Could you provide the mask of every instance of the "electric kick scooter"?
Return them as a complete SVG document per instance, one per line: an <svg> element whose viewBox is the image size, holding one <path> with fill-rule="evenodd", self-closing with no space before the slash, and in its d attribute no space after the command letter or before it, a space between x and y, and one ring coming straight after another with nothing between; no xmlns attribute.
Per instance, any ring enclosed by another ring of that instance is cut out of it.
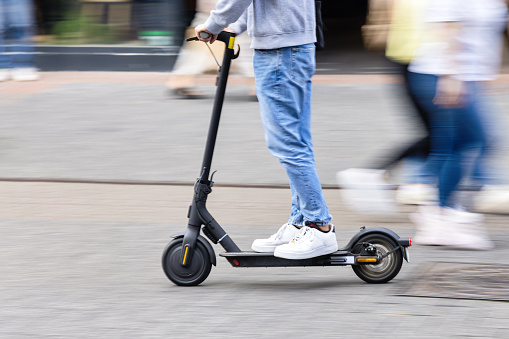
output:
<svg viewBox="0 0 509 339"><path fill-rule="evenodd" d="M208 241L200 234L200 230L214 244L219 244L227 251L219 255L226 258L233 267L279 267L302 266L344 266L351 265L357 276L368 283L384 283L390 281L399 273L404 259L409 262L408 248L411 244L411 238L401 238L394 232L388 229L379 227L369 228L362 227L346 246L331 254L308 259L293 260L274 257L273 253L260 253L249 251L242 251L212 216L206 208L207 197L212 191L213 182L210 170L231 61L238 57L240 50L234 54L235 34L222 31L217 39L225 44L225 51L219 76L211 120L200 175L194 186L194 196L188 212L188 225L186 231L172 236L174 238L166 246L162 255L162 266L165 274L175 285L192 286L202 283L209 276L212 266L217 264L214 250ZM199 41L196 36L186 41Z"/></svg>

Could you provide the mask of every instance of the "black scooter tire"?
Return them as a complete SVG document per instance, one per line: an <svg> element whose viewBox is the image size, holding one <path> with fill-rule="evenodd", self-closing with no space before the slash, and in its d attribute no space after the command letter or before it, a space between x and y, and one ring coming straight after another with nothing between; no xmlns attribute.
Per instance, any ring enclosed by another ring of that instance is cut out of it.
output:
<svg viewBox="0 0 509 339"><path fill-rule="evenodd" d="M361 279L368 283L377 284L386 283L398 275L403 263L403 255L401 250L397 250L386 257L382 259L380 263L376 264L369 264L353 265L352 268L356 275ZM390 252L399 246L393 238L383 234L368 234L357 241L353 248L353 254L359 254L362 249L362 243L369 243L376 247L383 254Z"/></svg>
<svg viewBox="0 0 509 339"><path fill-rule="evenodd" d="M181 257L183 238L179 238L170 241L163 251L162 260L162 267L165 274L170 281L179 286L195 286L200 284L207 278L210 273L212 266L208 251L201 243L197 242L191 261L187 267L183 267L181 264Z"/></svg>

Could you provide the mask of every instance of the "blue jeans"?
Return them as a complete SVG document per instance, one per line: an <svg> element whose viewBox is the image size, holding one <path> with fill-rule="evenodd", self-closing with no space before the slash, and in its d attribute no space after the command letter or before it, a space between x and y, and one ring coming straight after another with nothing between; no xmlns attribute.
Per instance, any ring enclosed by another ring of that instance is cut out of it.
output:
<svg viewBox="0 0 509 339"><path fill-rule="evenodd" d="M254 63L256 89L259 101L262 121L265 131L265 138L267 146L272 155L279 158L281 164L286 170L290 183L292 202L291 214L288 222L295 225L304 225L307 221L322 225L328 224L332 219L323 195L321 184L317 174L314 156L311 134L311 78L315 70L315 47L313 43L304 45L271 50L255 50Z"/></svg>
<svg viewBox="0 0 509 339"><path fill-rule="evenodd" d="M423 172L429 173L438 179L439 199L440 206L447 207L455 207L456 203L454 193L457 189L460 181L467 175L471 174L473 164L486 147L486 137L481 114L476 104L477 93L473 83L466 83L467 89L466 102L462 108L447 108L433 104L436 91L438 77L434 75L414 73L409 74L409 85L416 97L429 114L430 122L430 152Z"/></svg>
<svg viewBox="0 0 509 339"><path fill-rule="evenodd" d="M15 68L28 68L33 67L33 45L30 39L33 35L33 22L34 24L32 0L0 0L0 69Z"/></svg>
<svg viewBox="0 0 509 339"><path fill-rule="evenodd" d="M494 185L501 184L502 180L498 169L492 163L492 156L494 152L500 145L502 137L504 132L499 123L498 110L493 101L495 101L486 94L487 91L485 83L475 82L470 83L472 96L471 101L474 108L482 118L481 122L486 136L484 146L477 158L473 168L473 172L470 179L470 184L474 186L481 187L485 185Z"/></svg>
<svg viewBox="0 0 509 339"><path fill-rule="evenodd" d="M469 175L469 184L474 187L479 188L485 185L496 185L502 183L500 171L493 163L492 155L502 141L503 137L503 132L498 123L498 108L493 103L493 99L486 94L486 85L479 82L468 82L467 85L469 92L468 101L471 106L470 109L475 110L477 115L481 116L481 121L485 136L485 143L475 158L472 171ZM423 166L427 157L409 156L404 159L403 171L404 175L403 183L413 183L436 184L436 177L427 166Z"/></svg>

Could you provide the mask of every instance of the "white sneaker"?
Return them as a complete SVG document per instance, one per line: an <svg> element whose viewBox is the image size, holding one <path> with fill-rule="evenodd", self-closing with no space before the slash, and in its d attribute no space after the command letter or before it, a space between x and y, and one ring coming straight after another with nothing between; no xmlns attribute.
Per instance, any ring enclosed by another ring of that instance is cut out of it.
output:
<svg viewBox="0 0 509 339"><path fill-rule="evenodd" d="M427 205L432 203L437 200L438 196L438 192L436 188L430 185L420 184L403 184L399 186L396 195L396 203L404 205Z"/></svg>
<svg viewBox="0 0 509 339"><path fill-rule="evenodd" d="M501 185L499 186L495 185L493 186L484 186L481 191L477 193L476 197L474 199L474 204L473 208L476 212L485 213L505 214L509 214L509 186Z"/></svg>
<svg viewBox="0 0 509 339"><path fill-rule="evenodd" d="M34 81L39 79L40 77L36 69L34 68L15 68L11 70L11 76L12 80L17 81Z"/></svg>
<svg viewBox="0 0 509 339"><path fill-rule="evenodd" d="M416 244L434 246L444 246L448 244L444 241L444 237L449 235L445 235L445 225L441 213L440 207L436 206L420 206L418 212L410 214L410 219L416 226L416 233L413 240Z"/></svg>
<svg viewBox="0 0 509 339"><path fill-rule="evenodd" d="M274 256L289 259L306 259L329 254L338 250L338 246L334 229L334 225L331 224L331 228L329 232L324 233L317 229L308 227L306 226L302 228L295 238L288 243L275 247Z"/></svg>
<svg viewBox="0 0 509 339"><path fill-rule="evenodd" d="M10 73L9 69L0 69L0 82L2 82L10 80Z"/></svg>
<svg viewBox="0 0 509 339"><path fill-rule="evenodd" d="M465 249L484 250L488 250L494 248L494 244L490 239L488 234L484 226L484 218L482 214L472 213L460 210L445 208L443 213L445 221L450 228L449 237L449 246Z"/></svg>
<svg viewBox="0 0 509 339"><path fill-rule="evenodd" d="M416 225L416 233L413 239L416 244L425 245L446 246L463 249L486 250L492 249L494 246L483 226L483 215L447 208L441 208L437 206L420 206L419 213L411 214L410 218Z"/></svg>
<svg viewBox="0 0 509 339"><path fill-rule="evenodd" d="M300 231L300 229L291 224L286 223L274 234L267 239L255 239L252 245L252 249L257 252L267 252L271 253L274 252L275 248L280 245L285 244L291 241Z"/></svg>
<svg viewBox="0 0 509 339"><path fill-rule="evenodd" d="M355 168L349 169L337 172L336 176L337 182L341 189L340 193L344 201L352 209L361 214L396 214L398 213L391 191L388 191L393 187L385 180L386 170Z"/></svg>

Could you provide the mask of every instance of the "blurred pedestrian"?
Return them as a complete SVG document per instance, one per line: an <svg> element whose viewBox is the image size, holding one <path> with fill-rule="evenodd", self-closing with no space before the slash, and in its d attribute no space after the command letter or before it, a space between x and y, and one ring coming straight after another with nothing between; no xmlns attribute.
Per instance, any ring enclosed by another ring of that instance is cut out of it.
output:
<svg viewBox="0 0 509 339"><path fill-rule="evenodd" d="M386 36L386 56L400 67L406 95L410 100L422 126L424 135L409 146L405 147L377 166L370 168L356 168L337 172L338 183L343 187L342 196L357 211L363 213L392 213L396 211L391 194L385 189L391 186L385 181L389 171L399 164L403 162L402 181L397 189L396 202L403 204L430 204L437 200L437 178L428 166L422 166L430 151L430 139L431 129L429 113L416 98L414 92L409 89L408 79L409 75L408 68L420 44L424 30L422 19L425 0L389 0L382 0L385 6L377 6L376 9L385 8L392 11L391 19ZM484 84L478 87L476 105L482 117L483 128L487 138L473 165L474 170L466 173L469 177L471 186L482 188L471 204L475 210L496 213L509 213L509 187L501 185L501 176L493 168L490 157L500 140L500 132L495 133L496 122L494 105L490 105L485 93ZM497 41L491 54L484 59L485 63L494 65L495 69L500 62L501 32L497 30L491 38Z"/></svg>
<svg viewBox="0 0 509 339"><path fill-rule="evenodd" d="M418 125L422 126L421 132L423 135L412 143L397 151L376 168L387 170L393 169L396 165L403 164L402 178L396 196L396 202L404 204L418 204L433 198L435 191L430 182L425 182L426 174L422 172L422 165L426 160L430 151L430 124L428 114L409 88L409 66L419 46L423 32L423 9L426 0L393 0L393 7L391 21L387 37L386 56L400 69L401 79L404 86L403 97L406 97L411 105L410 113L417 118Z"/></svg>
<svg viewBox="0 0 509 339"><path fill-rule="evenodd" d="M286 170L290 183L292 202L290 217L277 233L266 239L258 239L253 242L252 249L259 252L274 252L275 256L290 259L305 259L335 252L338 248L335 232L317 173L311 137L311 78L315 70L316 16L315 0L219 0L217 6L205 23L196 27L196 33L205 32L213 34L212 38L200 40L214 42L219 32L233 22L231 26L238 34L247 28L254 48L254 57L255 81L267 146L272 154L279 158L280 162Z"/></svg>
<svg viewBox="0 0 509 339"><path fill-rule="evenodd" d="M403 180L405 184L400 186L397 197L399 202L414 203L431 198L435 190L427 185L422 185L422 174L417 170L426 159L429 153L429 121L428 114L415 97L408 87L408 67L419 45L422 32L422 9L425 0L370 0L370 4L367 23L363 28L363 34L366 48L378 50L385 49L386 56L393 64L399 73L404 89L401 93L411 105L410 113L417 118L419 124L423 126L423 136L408 145L393 151L384 161L367 168L352 168L338 172L337 177L339 185L343 188L341 192L343 197L351 207L361 213L389 214L397 212L393 199L388 190L390 186L387 181L388 176L397 165L404 163Z"/></svg>
<svg viewBox="0 0 509 339"><path fill-rule="evenodd" d="M17 81L30 81L40 79L34 64L33 44L31 40L34 33L34 12L32 0L0 0L0 81L6 81L11 79Z"/></svg>
<svg viewBox="0 0 509 339"><path fill-rule="evenodd" d="M460 182L472 169L476 158L480 156L487 147L488 132L483 122L482 97L484 82L495 79L499 69L502 41L502 36L507 20L507 8L505 0L428 0L425 11L426 34L409 68L409 87L423 107L427 110L430 119L431 133L430 145L431 151L426 164L428 171L437 176L439 193L438 206L421 206L419 212L411 216L417 227L416 242L427 245L444 245L474 249L489 249L494 246L484 228L482 215L468 212L463 209L458 198L457 189Z"/></svg>
<svg viewBox="0 0 509 339"><path fill-rule="evenodd" d="M166 86L178 97L191 99L204 98L204 94L196 88L196 76L208 73L217 73L218 67L215 58L221 63L224 50L218 45L210 45L210 51L204 44L190 43L185 43L180 50L178 57ZM252 60L253 54L250 48L250 38L245 34L241 34L235 39L242 52L232 65L231 71L240 73L248 79L254 79L254 72L252 64ZM195 27L204 22L208 18L209 14L215 7L217 0L198 0L196 3L196 13L190 27L186 31L186 36L190 37L195 35ZM248 95L255 97L255 91L254 86L249 86Z"/></svg>

